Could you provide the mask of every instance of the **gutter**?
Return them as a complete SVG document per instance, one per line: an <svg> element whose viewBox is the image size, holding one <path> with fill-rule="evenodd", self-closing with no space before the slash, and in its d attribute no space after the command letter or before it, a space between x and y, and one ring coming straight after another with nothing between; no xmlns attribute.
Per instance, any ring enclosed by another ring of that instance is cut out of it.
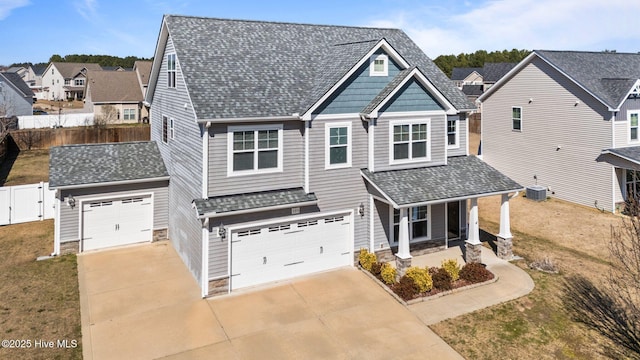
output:
<svg viewBox="0 0 640 360"><path fill-rule="evenodd" d="M150 182L169 180L171 178L168 176L163 176L161 177L149 178L117 181L97 183L85 184L68 185L56 186L49 186L50 189L61 190L75 189L84 188L91 188L95 187L108 186L130 184L136 184Z"/></svg>
<svg viewBox="0 0 640 360"><path fill-rule="evenodd" d="M196 217L199 219L204 219L218 217L239 215L258 212L265 211L269 211L289 208L296 207L301 207L308 206L317 205L317 201L307 201L299 203L278 205L266 207L247 209L219 213L213 212L205 213Z"/></svg>

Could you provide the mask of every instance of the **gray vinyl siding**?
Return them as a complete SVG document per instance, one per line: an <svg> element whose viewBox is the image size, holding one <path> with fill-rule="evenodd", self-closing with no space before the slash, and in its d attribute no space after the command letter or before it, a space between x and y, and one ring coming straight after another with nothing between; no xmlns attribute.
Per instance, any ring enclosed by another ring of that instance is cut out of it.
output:
<svg viewBox="0 0 640 360"><path fill-rule="evenodd" d="M388 248L390 245L389 240L392 235L390 234L391 228L389 225L390 213L390 209L389 204L376 200L375 199L374 204L376 211L374 219L374 246L376 250L381 249Z"/></svg>
<svg viewBox="0 0 640 360"><path fill-rule="evenodd" d="M610 114L604 106L541 60L535 59L484 101L482 112L482 134L483 158L487 163L524 186L536 184L535 175L538 185L548 186L554 194L549 195L588 206L594 206L595 201L607 210L612 209L612 172L610 164L595 162L602 149L609 148L612 142ZM512 107L522 107L522 131L512 131Z"/></svg>
<svg viewBox="0 0 640 360"><path fill-rule="evenodd" d="M628 117L628 113L632 110L636 111L640 110L640 99L634 99L630 98L625 101L620 108L620 111L616 114L615 129L615 147L636 146L640 146L640 141L631 141L630 137L630 133Z"/></svg>
<svg viewBox="0 0 640 360"><path fill-rule="evenodd" d="M446 236L447 229L446 218L446 204L444 203L437 204L431 205L431 240L444 239Z"/></svg>
<svg viewBox="0 0 640 360"><path fill-rule="evenodd" d="M15 116L33 115L32 98L31 96L24 97L15 87L4 81L0 81L0 108L2 112L2 116L10 117Z"/></svg>
<svg viewBox="0 0 640 360"><path fill-rule="evenodd" d="M143 193L153 193L153 230L167 228L168 222L168 190L166 181L161 182L145 183L77 189L63 190L61 192L62 205L60 209L60 243L80 240L80 214L81 210L80 201L99 197L104 198L118 198L130 196ZM76 200L76 206L72 208L63 201L69 196L73 196Z"/></svg>
<svg viewBox="0 0 640 360"><path fill-rule="evenodd" d="M429 92L429 91L413 78L406 83L380 110L381 113L388 112L426 111L437 110L442 110L444 109Z"/></svg>
<svg viewBox="0 0 640 360"><path fill-rule="evenodd" d="M454 115L448 115L447 118L450 119L458 119L457 126L457 130L459 134L459 148L447 148L447 157L458 156L467 156L467 150L468 132L466 131L467 127L467 120L466 116ZM446 138L446 131L447 131L445 126L445 136ZM445 140L445 144L449 144Z"/></svg>
<svg viewBox="0 0 640 360"><path fill-rule="evenodd" d="M389 56L388 69L388 76L369 76L370 71L369 60L368 58L343 85L335 91L333 95L328 99L316 110L315 114L334 114L357 113L361 112L385 87L401 70L399 65ZM375 53L378 54L385 52L380 50Z"/></svg>
<svg viewBox="0 0 640 360"><path fill-rule="evenodd" d="M279 124L283 125L283 161L282 172L233 176L227 176L227 163L228 159L227 136L231 136L227 132L228 124L216 124L209 129L209 165L208 169L209 177L208 193L209 197L224 195L302 187L304 182L304 148L303 131L304 123L300 121L287 121L279 123L252 123L232 124L236 126L256 125L255 126Z"/></svg>
<svg viewBox="0 0 640 360"><path fill-rule="evenodd" d="M166 54L174 52L173 43L169 36L165 50L156 86L151 109L151 139L156 141L170 175L169 194L169 238L186 265L197 280L201 280L202 264L202 224L196 217L196 213L191 205L193 200L202 197L202 148L201 127L195 123L194 115L181 70L180 59L177 57L176 72L176 88L167 88L167 73ZM174 139L169 139L167 143L162 142L162 115L174 119Z"/></svg>
<svg viewBox="0 0 640 360"><path fill-rule="evenodd" d="M389 117L382 114L377 121L374 131L374 171L394 170L444 164L446 160L446 116L444 112L439 115L417 115L414 117L405 117L401 118ZM430 119L430 144L431 156L430 161L421 161L402 164L390 165L390 143L390 133L394 132L389 122L397 120L395 119L408 121L426 119Z"/></svg>
<svg viewBox="0 0 640 360"><path fill-rule="evenodd" d="M355 249L357 250L363 247L369 248L368 225L369 199L363 178L360 173L360 168L367 168L367 145L368 147L366 124L357 117L351 120L342 119L338 122L351 121L352 137L352 145L351 149L352 159L352 166L348 168L330 169L325 170L325 125L325 121L314 120L309 133L310 139L309 144L310 177L309 181L310 191L315 193L318 199L319 211L356 210L362 202L365 207L365 216L361 216L355 211L354 219L355 239Z"/></svg>

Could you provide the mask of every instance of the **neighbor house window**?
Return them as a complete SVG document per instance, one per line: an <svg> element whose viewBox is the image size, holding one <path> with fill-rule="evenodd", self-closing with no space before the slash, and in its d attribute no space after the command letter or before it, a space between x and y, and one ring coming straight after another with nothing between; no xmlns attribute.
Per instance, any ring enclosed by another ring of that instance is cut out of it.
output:
<svg viewBox="0 0 640 360"><path fill-rule="evenodd" d="M135 120L136 118L136 113L135 115L136 110L134 109L124 109L123 112L124 117L122 118L125 120Z"/></svg>
<svg viewBox="0 0 640 360"><path fill-rule="evenodd" d="M512 130L521 131L522 129L522 108L520 107L512 107Z"/></svg>
<svg viewBox="0 0 640 360"><path fill-rule="evenodd" d="M70 85L70 79L65 79L64 81L64 85L68 85L66 86Z"/></svg>
<svg viewBox="0 0 640 360"><path fill-rule="evenodd" d="M241 174L245 173L281 171L282 167L282 125L273 125L275 126L247 127L228 127L228 174L234 173Z"/></svg>
<svg viewBox="0 0 640 360"><path fill-rule="evenodd" d="M165 143L167 143L168 139L168 119L166 116L162 116L162 141Z"/></svg>
<svg viewBox="0 0 640 360"><path fill-rule="evenodd" d="M447 122L447 143L450 148L454 148L458 146L459 137L458 128L458 120L454 119L448 119Z"/></svg>
<svg viewBox="0 0 640 360"><path fill-rule="evenodd" d="M636 112L634 113L629 113L629 127L630 141L638 141L639 139L638 129L639 121L639 115L640 113Z"/></svg>
<svg viewBox="0 0 640 360"><path fill-rule="evenodd" d="M430 238L429 223L429 205L414 207L408 209L408 213L409 237L410 241L416 241L427 240ZM400 210L394 208L393 213L394 235L394 243L398 243L399 237Z"/></svg>
<svg viewBox="0 0 640 360"><path fill-rule="evenodd" d="M416 121L397 121L389 123L391 127L390 134L390 162L395 163L430 160L430 120L418 120Z"/></svg>
<svg viewBox="0 0 640 360"><path fill-rule="evenodd" d="M637 198L640 194L640 171L629 170L625 170L626 174L625 188L626 192L626 199Z"/></svg>
<svg viewBox="0 0 640 360"><path fill-rule="evenodd" d="M334 168L347 167L351 166L351 122L347 123L327 123L325 127L325 146L326 150L325 155L325 168Z"/></svg>
<svg viewBox="0 0 640 360"><path fill-rule="evenodd" d="M75 86L84 86L84 79L75 79Z"/></svg>
<svg viewBox="0 0 640 360"><path fill-rule="evenodd" d="M370 76L388 76L388 59L387 55L382 54L379 54L371 56L370 61Z"/></svg>
<svg viewBox="0 0 640 360"><path fill-rule="evenodd" d="M176 55L174 54L168 54L167 57L167 83L169 88L175 88L176 86Z"/></svg>

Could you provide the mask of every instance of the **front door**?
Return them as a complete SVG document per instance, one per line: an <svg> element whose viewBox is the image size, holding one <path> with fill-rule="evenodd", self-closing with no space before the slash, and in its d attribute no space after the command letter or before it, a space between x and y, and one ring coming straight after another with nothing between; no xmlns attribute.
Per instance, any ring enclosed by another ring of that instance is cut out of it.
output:
<svg viewBox="0 0 640 360"><path fill-rule="evenodd" d="M447 204L447 220L448 240L454 240L460 238L460 202L451 202Z"/></svg>

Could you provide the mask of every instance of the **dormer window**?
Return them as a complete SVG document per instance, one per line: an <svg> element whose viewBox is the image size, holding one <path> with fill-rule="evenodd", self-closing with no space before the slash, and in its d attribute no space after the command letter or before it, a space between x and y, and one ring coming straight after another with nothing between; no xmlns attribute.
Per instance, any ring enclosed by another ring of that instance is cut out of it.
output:
<svg viewBox="0 0 640 360"><path fill-rule="evenodd" d="M377 54L370 57L370 76L388 76L388 59L387 55L381 54Z"/></svg>

